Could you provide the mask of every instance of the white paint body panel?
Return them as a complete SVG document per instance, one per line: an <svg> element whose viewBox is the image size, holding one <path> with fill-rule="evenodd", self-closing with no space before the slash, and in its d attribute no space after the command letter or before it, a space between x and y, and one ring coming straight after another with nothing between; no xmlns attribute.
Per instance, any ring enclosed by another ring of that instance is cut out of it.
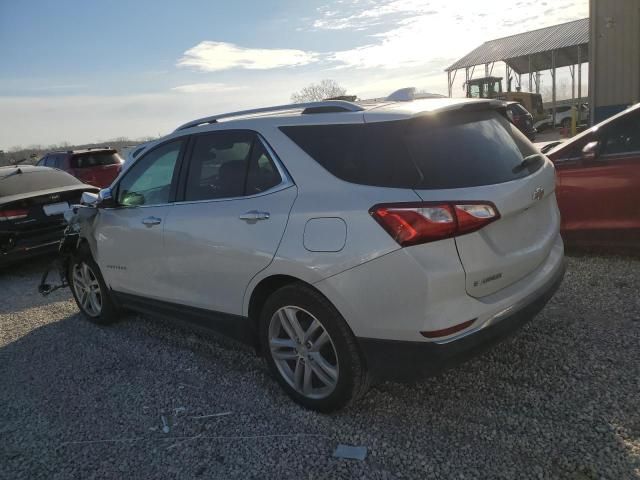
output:
<svg viewBox="0 0 640 480"><path fill-rule="evenodd" d="M166 301L233 314L241 314L243 296L247 285L254 276L270 264L275 254L285 229L289 212L296 196L296 186L264 195L236 199L175 204L166 220L164 259L166 266L166 289L161 293ZM253 210L269 212L270 218L252 222L239 219L240 215Z"/></svg>
<svg viewBox="0 0 640 480"><path fill-rule="evenodd" d="M132 293L160 299L166 288L166 266L164 262L163 233L165 219L172 205L163 206L122 208L112 209L99 209L94 221L93 238L94 256L107 283L112 289L125 293ZM142 223L143 219L151 216L159 218L162 223L147 227Z"/></svg>
<svg viewBox="0 0 640 480"><path fill-rule="evenodd" d="M423 191L355 185L335 178L278 129L287 125L372 122L405 119L432 111L453 109L468 101L441 99L391 104L363 112L313 114L287 114L245 118L176 131L165 139L210 131L245 129L258 132L276 153L295 186L255 197L100 211L88 236L95 256L109 286L118 291L247 317L252 293L262 280L283 274L314 286L336 306L356 336L394 340L429 341L418 332L447 328L477 317L477 324L526 297L550 279L562 266L563 250L554 193L554 172L550 162L529 178L497 185L464 189ZM415 202L422 200L474 200L494 202L504 218L472 234L402 249L367 211L378 203ZM267 211L270 219L248 224L237 217L250 210ZM497 268L503 273L501 280L477 287L473 283L493 274ZM142 218L152 215L162 217L162 224L149 228L141 224ZM533 186L543 185L546 196L536 204L531 199ZM109 269L107 265L123 265L127 270Z"/></svg>
<svg viewBox="0 0 640 480"><path fill-rule="evenodd" d="M561 238L557 233L548 257L533 271L519 281L492 295L479 299L467 295L465 291L465 275L455 255L455 245L452 239L432 243L430 249L411 247L399 250L317 283L313 285L330 299L348 320L349 324L357 337L428 342L419 332L444 329L477 317L472 329L480 326L494 315L515 304L540 288L563 267L563 246Z"/></svg>

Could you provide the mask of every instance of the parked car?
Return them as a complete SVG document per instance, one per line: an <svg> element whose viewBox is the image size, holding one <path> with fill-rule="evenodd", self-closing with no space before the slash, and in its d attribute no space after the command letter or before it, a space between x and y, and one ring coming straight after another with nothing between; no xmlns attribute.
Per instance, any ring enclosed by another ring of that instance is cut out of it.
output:
<svg viewBox="0 0 640 480"><path fill-rule="evenodd" d="M573 245L588 246L640 248L640 103L610 118L557 146L546 154L554 162L558 175L557 193L562 220L561 228L564 241Z"/></svg>
<svg viewBox="0 0 640 480"><path fill-rule="evenodd" d="M84 201L90 205L76 210L84 233L70 243L79 247L68 262L68 276L77 305L87 318L102 325L117 320L120 307L185 320L228 333L257 347L282 388L296 401L309 408L325 411L336 410L363 395L372 379L407 379L437 371L516 330L542 308L556 289L564 273L563 244L560 235L553 166L507 119L503 101L442 98L368 105L333 100L233 113L191 121L147 148L111 187Z"/></svg>
<svg viewBox="0 0 640 480"><path fill-rule="evenodd" d="M572 109L572 105L562 105L556 107L556 117L555 126L557 127L570 128L571 124ZM580 105L580 113L577 119L577 125L588 124L590 116L588 104L584 103ZM553 115L553 109L549 107L546 111L548 115L547 118L537 123L536 127L540 130L551 127Z"/></svg>
<svg viewBox="0 0 640 480"><path fill-rule="evenodd" d="M108 148L90 148L88 149L67 151L61 152L50 152L40 159L36 165L57 168L63 170L81 180L82 182L102 188L109 186L117 176L122 168L123 161L116 149Z"/></svg>
<svg viewBox="0 0 640 480"><path fill-rule="evenodd" d="M8 167L0 167L0 265L39 254L55 251L62 236L65 225L63 214L70 204L79 202L83 192L98 192L97 188L85 184L63 171L44 167L23 165Z"/></svg>
<svg viewBox="0 0 640 480"><path fill-rule="evenodd" d="M533 117L520 103L514 101L510 102L507 102L506 111L508 117L512 122L529 140L534 141L536 136L537 131L533 125Z"/></svg>

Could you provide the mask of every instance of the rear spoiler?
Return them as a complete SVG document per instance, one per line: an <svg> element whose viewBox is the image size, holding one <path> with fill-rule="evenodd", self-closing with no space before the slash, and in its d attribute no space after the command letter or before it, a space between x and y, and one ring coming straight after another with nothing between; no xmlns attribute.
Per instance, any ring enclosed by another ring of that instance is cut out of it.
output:
<svg viewBox="0 0 640 480"><path fill-rule="evenodd" d="M437 115L446 112L460 111L467 112L473 112L491 110L495 110L506 117L506 111L507 103L506 101L491 99L483 99L481 100L472 101L461 103L459 103L443 107L435 110L416 113L413 118L422 116Z"/></svg>

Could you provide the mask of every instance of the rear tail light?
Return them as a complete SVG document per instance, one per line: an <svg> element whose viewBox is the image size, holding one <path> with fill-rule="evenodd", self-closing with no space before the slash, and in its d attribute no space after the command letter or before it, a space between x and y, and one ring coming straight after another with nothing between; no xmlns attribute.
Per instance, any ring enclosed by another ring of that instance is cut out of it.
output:
<svg viewBox="0 0 640 480"><path fill-rule="evenodd" d="M22 219L28 217L28 209L8 209L6 210L0 210L0 221L5 221Z"/></svg>
<svg viewBox="0 0 640 480"><path fill-rule="evenodd" d="M378 223L402 246L410 246L453 237L476 231L501 217L493 204L486 202L475 202L471 203L455 202L436 203L416 202L412 203L384 204L373 206L369 212Z"/></svg>

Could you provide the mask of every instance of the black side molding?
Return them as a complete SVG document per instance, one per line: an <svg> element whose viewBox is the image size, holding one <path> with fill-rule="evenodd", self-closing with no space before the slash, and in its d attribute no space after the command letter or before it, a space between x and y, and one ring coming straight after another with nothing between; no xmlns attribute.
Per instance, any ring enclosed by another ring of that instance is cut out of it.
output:
<svg viewBox="0 0 640 480"><path fill-rule="evenodd" d="M141 313L159 317L175 322L188 324L198 328L219 333L253 347L257 347L258 343L256 325L247 317L220 312L142 297L130 294L112 291L112 294L119 306Z"/></svg>

